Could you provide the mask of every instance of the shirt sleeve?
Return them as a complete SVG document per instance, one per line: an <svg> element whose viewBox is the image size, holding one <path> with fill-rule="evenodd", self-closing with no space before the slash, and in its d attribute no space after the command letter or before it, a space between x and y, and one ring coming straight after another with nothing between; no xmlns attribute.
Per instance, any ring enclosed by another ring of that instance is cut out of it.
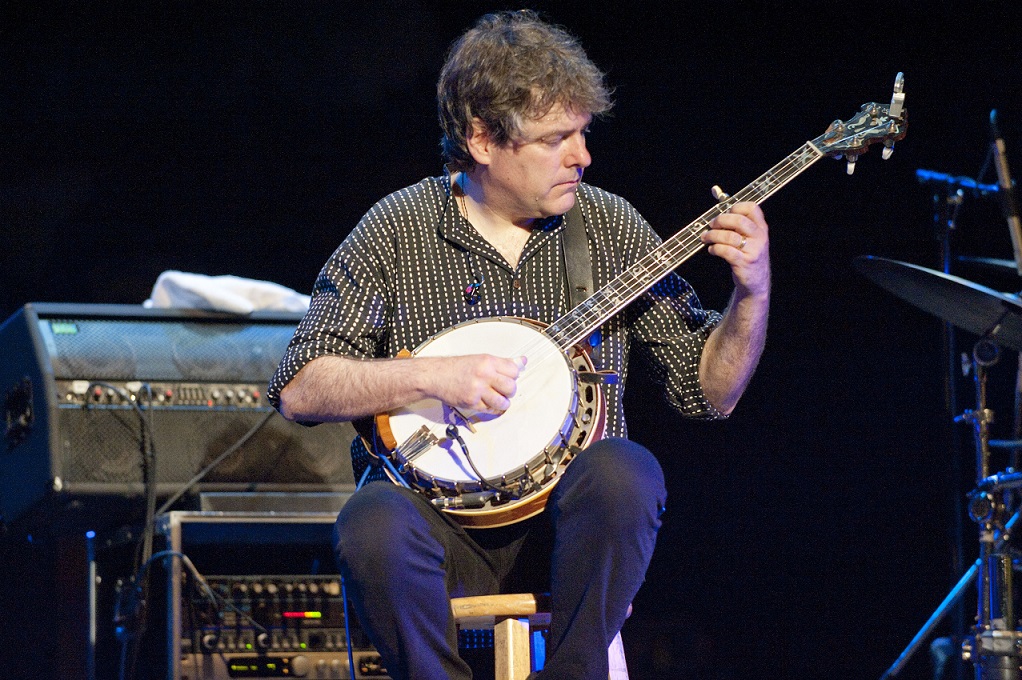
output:
<svg viewBox="0 0 1022 680"><path fill-rule="evenodd" d="M385 336L392 317L391 297L388 292L389 270L388 263L393 262L392 249L393 239L387 234L389 227L379 203L365 216L324 265L315 282L308 311L299 324L267 388L267 398L275 408L279 408L280 392L307 363L321 356L332 355L364 359L379 357L386 344Z"/></svg>
<svg viewBox="0 0 1022 680"><path fill-rule="evenodd" d="M699 380L699 363L707 338L723 317L719 312L704 309L691 285L673 271L645 293L630 306L632 347L649 365L653 378L663 387L668 403L676 410L687 417L710 420L725 419L727 415L719 411L707 400ZM639 217L638 236L635 241L637 260L660 244L660 239L646 221Z"/></svg>

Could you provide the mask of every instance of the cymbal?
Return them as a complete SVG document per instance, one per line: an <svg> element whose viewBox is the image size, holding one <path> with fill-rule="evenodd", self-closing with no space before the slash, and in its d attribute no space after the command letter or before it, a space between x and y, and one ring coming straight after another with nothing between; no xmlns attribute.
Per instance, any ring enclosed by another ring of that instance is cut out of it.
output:
<svg viewBox="0 0 1022 680"><path fill-rule="evenodd" d="M903 300L952 324L957 327L990 340L1001 346L1022 352L1022 300L1016 295L999 292L958 277L904 262L871 256L860 256L853 261L856 270L874 283Z"/></svg>

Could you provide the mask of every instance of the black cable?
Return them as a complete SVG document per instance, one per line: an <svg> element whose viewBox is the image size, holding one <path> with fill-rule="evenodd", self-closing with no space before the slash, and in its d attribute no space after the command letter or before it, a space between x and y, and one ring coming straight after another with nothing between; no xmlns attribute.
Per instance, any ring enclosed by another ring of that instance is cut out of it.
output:
<svg viewBox="0 0 1022 680"><path fill-rule="evenodd" d="M136 551L134 574L126 584L118 582L118 599L114 621L121 644L119 668L119 680L134 677L139 653L139 644L131 644L145 633L145 608L149 593L149 584L145 576L149 566L155 559L172 555L179 556L194 576L217 611L227 606L265 633L266 629L222 598L218 598L185 555L168 550L152 555L155 530L155 516L162 514L221 462L248 441L274 415L272 409L244 435L190 480L160 508L156 510L157 492L155 434L153 415L153 397L151 385L143 383L137 395L146 394L146 409L125 389L103 381L89 381L83 406L86 410L92 405L88 400L88 392L94 387L101 387L117 393L125 404L129 405L138 415L140 424L139 439L142 473L146 508L141 540Z"/></svg>
<svg viewBox="0 0 1022 680"><path fill-rule="evenodd" d="M152 391L149 383L142 383L137 395L147 394L146 409L142 409L137 398L123 388L104 381L90 381L87 386L83 408L89 410L89 392L96 386L116 392L121 400L132 408L139 417L139 442L143 488L146 505L146 514L142 530L143 536L135 555L134 570L137 574L151 557L154 532L153 520L157 494L155 441L152 408ZM115 614L115 626L122 618L122 628L118 636L122 643L120 658L119 677L123 680L127 674L133 676L137 664L138 646L129 643L144 631L144 614L145 602L148 596L148 584L138 582L134 577L128 581L128 591L123 591L123 583L118 583L118 605ZM122 615L121 610L123 596L124 605L128 612Z"/></svg>
<svg viewBox="0 0 1022 680"><path fill-rule="evenodd" d="M352 647L352 639L350 622L349 617L349 610L347 596L345 579L340 575L341 587L341 593L345 631L346 643L346 649L349 667L349 675L352 679L356 677Z"/></svg>
<svg viewBox="0 0 1022 680"><path fill-rule="evenodd" d="M497 500L502 500L508 492L504 489L495 486L488 482L476 466L471 457L467 445L461 435L456 425L451 424L447 426L446 433L448 437L456 441L459 445L465 458L472 470L476 475L481 486L488 490L494 491L497 495ZM509 494L514 498L514 494Z"/></svg>
<svg viewBox="0 0 1022 680"><path fill-rule="evenodd" d="M145 633L145 621L147 606L145 596L148 570L153 563L170 558L178 558L189 573L203 597L209 601L220 620L224 610L230 610L260 632L268 635L269 631L249 614L215 592L194 565L188 556L178 551L164 550L152 555L129 580L127 589L119 589L114 621L117 635L121 643L121 650L119 676L120 680L127 680L135 675L134 659L137 655L138 641Z"/></svg>
<svg viewBox="0 0 1022 680"><path fill-rule="evenodd" d="M227 457L242 446L264 426L277 411L270 409L255 425L238 440L215 459L201 470L191 479L183 485L181 489L173 495L156 511L155 515L160 515L167 511L172 505L199 482Z"/></svg>

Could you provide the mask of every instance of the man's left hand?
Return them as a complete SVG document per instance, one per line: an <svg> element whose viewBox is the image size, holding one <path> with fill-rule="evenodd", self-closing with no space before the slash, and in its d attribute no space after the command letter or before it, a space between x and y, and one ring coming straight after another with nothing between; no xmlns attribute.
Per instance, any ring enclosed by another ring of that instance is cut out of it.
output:
<svg viewBox="0 0 1022 680"><path fill-rule="evenodd" d="M700 236L703 243L707 244L710 253L723 259L730 265L737 292L755 296L768 296L770 289L770 272L768 226L762 211L757 204L750 202L735 203L730 211L715 218L707 231Z"/></svg>

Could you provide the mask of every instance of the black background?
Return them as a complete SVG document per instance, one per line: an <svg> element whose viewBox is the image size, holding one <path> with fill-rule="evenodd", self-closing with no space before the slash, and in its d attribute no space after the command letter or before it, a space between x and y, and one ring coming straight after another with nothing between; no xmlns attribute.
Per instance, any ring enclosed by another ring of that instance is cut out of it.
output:
<svg viewBox="0 0 1022 680"><path fill-rule="evenodd" d="M886 163L874 147L847 178L843 162L824 160L767 203L775 279L768 347L752 385L729 423L681 423L653 398L641 372L629 389L631 435L658 453L667 474L671 502L653 563L624 635L635 678L879 678L963 572L954 545L961 534L965 567L976 557L975 530L959 506L975 472L969 431L950 424L940 322L881 290L853 271L853 257L874 253L939 269L933 189L916 182L917 168L977 177L990 147L988 116L997 107L1009 156L1022 174L1021 13L1011 2L853 3L531 3L576 34L616 88L614 115L594 125L587 181L627 197L666 236L709 208L711 184L735 191L865 101L889 102L896 72L905 72L910 133ZM481 14L502 4L474 2L225 2L5 3L0 12L0 313L4 318L29 301L140 303L164 269L267 279L306 292L327 256L375 199L441 170L433 86L448 44ZM951 240L954 254L1011 258L1007 227L993 198L967 195ZM709 307L723 307L731 290L727 268L704 252L682 268ZM992 371L995 438L1011 437L1015 353L1007 351ZM1006 292L1022 287L1015 272L955 263L954 273ZM908 665L902 677L930 677L925 647ZM970 383L958 379L958 410L974 406ZM976 606L970 589L963 608L969 621ZM957 340L967 352L975 338L960 332ZM981 181L996 182L990 166Z"/></svg>

